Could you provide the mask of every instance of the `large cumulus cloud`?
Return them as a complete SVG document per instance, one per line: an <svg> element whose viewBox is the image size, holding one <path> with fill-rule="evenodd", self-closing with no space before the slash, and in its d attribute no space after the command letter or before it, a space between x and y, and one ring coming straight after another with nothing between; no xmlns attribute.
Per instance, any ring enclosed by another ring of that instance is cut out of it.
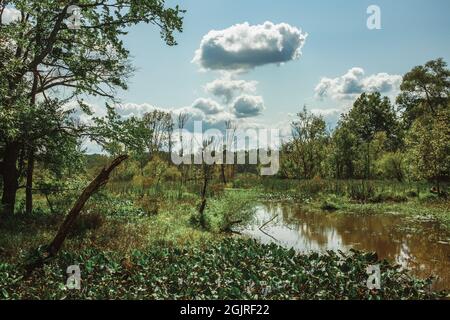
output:
<svg viewBox="0 0 450 320"><path fill-rule="evenodd" d="M352 99L364 92L378 92L389 95L394 94L398 91L403 77L399 75L392 75L385 73L380 73L368 76L365 76L364 69L355 67L347 71L344 75L334 78L329 78L325 77L321 79L315 90L316 97L321 99L327 97L339 100Z"/></svg>
<svg viewBox="0 0 450 320"><path fill-rule="evenodd" d="M198 64L204 69L215 70L248 70L258 66L283 63L300 58L301 50L306 40L307 34L302 32L301 30L286 23L275 24L271 22L266 22L260 25L251 25L247 22L242 24L237 24L226 29L222 30L212 30L204 36L201 42L200 47L196 52L193 61Z"/></svg>
<svg viewBox="0 0 450 320"><path fill-rule="evenodd" d="M245 118L254 117L260 115L265 108L263 98L260 96L242 95L235 100L233 104L232 108L234 115L238 118Z"/></svg>

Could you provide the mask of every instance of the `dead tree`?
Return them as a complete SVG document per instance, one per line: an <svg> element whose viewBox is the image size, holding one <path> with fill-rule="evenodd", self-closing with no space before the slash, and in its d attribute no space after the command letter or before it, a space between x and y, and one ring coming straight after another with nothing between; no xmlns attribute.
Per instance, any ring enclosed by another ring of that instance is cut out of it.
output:
<svg viewBox="0 0 450 320"><path fill-rule="evenodd" d="M190 118L190 114L183 112L181 112L178 116L177 124L178 124L179 133L180 147L179 155L182 159L184 156L184 146L183 135L183 131L186 125ZM181 175L182 173L181 180L182 185L186 182L187 178L187 167L185 164L181 164Z"/></svg>
<svg viewBox="0 0 450 320"><path fill-rule="evenodd" d="M214 167L215 163L211 164L206 163L205 158L205 154L207 151L208 146L212 146L218 141L213 137L210 138L203 141L203 147L201 151L203 160L202 167L202 176L203 180L201 192L201 203L199 209L200 220L200 224L203 229L206 229L206 221L204 211L206 207L207 201L207 190L210 179L211 180ZM215 153L215 147L213 152Z"/></svg>
<svg viewBox="0 0 450 320"><path fill-rule="evenodd" d="M27 271L31 271L47 262L47 261L56 256L69 233L72 229L74 223L80 215L83 208L86 203L94 193L95 193L108 182L111 172L124 161L129 157L126 155L121 155L112 161L112 163L107 167L103 168L101 172L97 176L83 191L66 217L53 240L38 257L35 261L31 261L26 267Z"/></svg>

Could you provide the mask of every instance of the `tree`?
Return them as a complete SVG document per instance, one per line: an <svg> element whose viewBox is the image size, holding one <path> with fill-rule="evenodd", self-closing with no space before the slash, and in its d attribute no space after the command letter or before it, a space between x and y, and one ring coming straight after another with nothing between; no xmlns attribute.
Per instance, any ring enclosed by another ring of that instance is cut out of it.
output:
<svg viewBox="0 0 450 320"><path fill-rule="evenodd" d="M110 165L104 168L100 172L83 191L67 215L54 238L50 244L44 248L44 252L38 252L39 254L36 260L30 262L26 267L30 272L56 256L62 246L63 243L71 230L73 225L83 209L86 203L94 193L95 193L108 182L110 175L116 167L117 167L129 157L126 155L122 155L113 160Z"/></svg>
<svg viewBox="0 0 450 320"><path fill-rule="evenodd" d="M145 114L143 118L143 122L145 133L145 138L147 150L151 161L152 156L156 153L164 148L169 148L169 151L171 151L171 141L174 125L171 113L160 110L156 110Z"/></svg>
<svg viewBox="0 0 450 320"><path fill-rule="evenodd" d="M166 9L164 0L144 0L140 1L124 0L110 1L106 0L66 1L46 0L40 1L22 0L0 1L0 97L1 149L0 173L3 179L2 205L4 214L13 214L16 194L22 172L20 162L27 157L30 167L28 171L31 175L34 151L40 148L39 143L46 139L55 139L53 130L43 132L37 136L18 126L22 119L30 119L25 127L34 127L32 113L36 101L44 100L48 102L58 95L60 99L60 109L68 101L84 94L101 96L114 100L115 88L127 89L126 80L132 70L128 61L129 53L123 45L122 36L126 34L126 28L142 22L154 24L160 28L162 37L168 45L175 45L174 31L182 31L182 13L178 6ZM69 8L76 4L81 10L82 16L81 27L76 30L69 29L65 22L70 15ZM8 23L2 21L2 14L7 4L19 11L19 20ZM86 136L88 127L81 131L59 125L60 129L68 133ZM90 111L82 102L81 107L86 112ZM57 90L65 87L64 92Z"/></svg>
<svg viewBox="0 0 450 320"><path fill-rule="evenodd" d="M401 85L401 93L397 98L397 102L401 111L403 112L403 120L406 128L409 128L416 119L426 114L430 114L435 117L440 110L448 107L450 96L450 72L445 61L441 58L427 62L425 65L415 67L403 77L403 81Z"/></svg>
<svg viewBox="0 0 450 320"><path fill-rule="evenodd" d="M339 123L332 135L331 142L331 150L330 154L331 168L334 172L334 177L338 179L349 179L355 177L356 161L359 157L358 148L358 140L354 133L346 126Z"/></svg>
<svg viewBox="0 0 450 320"><path fill-rule="evenodd" d="M429 180L435 182L439 193L440 193L440 182L450 179L450 129L448 124L450 123L450 104L446 109L437 112L437 117L432 119L422 118L416 120L409 131L407 138L407 147L410 165L413 169L413 174L416 178Z"/></svg>
<svg viewBox="0 0 450 320"><path fill-rule="evenodd" d="M365 144L366 148L366 178L371 179L371 144L375 136L379 132L385 132L387 137L386 144L386 149L395 149L400 143L399 127L397 117L394 109L387 97L381 97L379 92L368 94L364 93L355 101L351 110L343 118L343 124L354 133L361 143Z"/></svg>
<svg viewBox="0 0 450 320"><path fill-rule="evenodd" d="M180 112L178 115L177 120L177 124L179 133L179 137L180 147L179 154L180 158L183 158L185 153L183 135L183 131L190 118L190 114L186 112ZM188 169L188 168L184 163L182 164L181 165L181 183L184 184L187 179Z"/></svg>
<svg viewBox="0 0 450 320"><path fill-rule="evenodd" d="M405 174L404 165L404 159L405 157L403 153L399 152L388 152L383 155L378 162L378 167L383 178L392 179L396 179L400 182L404 181Z"/></svg>
<svg viewBox="0 0 450 320"><path fill-rule="evenodd" d="M233 145L237 129L237 125L233 121L229 120L225 122L226 133L225 133L223 150L222 152L223 156L223 160L220 164L221 176L222 182L225 186L227 183L227 176L226 172L227 164L231 162L229 157L234 157ZM230 165L233 166L233 164Z"/></svg>
<svg viewBox="0 0 450 320"><path fill-rule="evenodd" d="M297 114L297 120L295 120L291 123L293 140L284 146L285 153L286 151L289 159L294 166L296 172L295 176L307 179L313 178L313 177L322 173L322 165L325 158L325 147L328 142L328 134L326 128L326 124L322 117L309 113L305 107L302 112Z"/></svg>

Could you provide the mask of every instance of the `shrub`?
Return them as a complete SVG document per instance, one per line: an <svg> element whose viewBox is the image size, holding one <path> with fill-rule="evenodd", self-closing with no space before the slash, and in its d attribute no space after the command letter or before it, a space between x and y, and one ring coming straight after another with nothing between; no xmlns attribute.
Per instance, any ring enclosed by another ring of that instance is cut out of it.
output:
<svg viewBox="0 0 450 320"><path fill-rule="evenodd" d="M340 204L339 206L337 197L333 196L331 196L329 197L323 201L320 208L325 211L335 211L340 209Z"/></svg>
<svg viewBox="0 0 450 320"><path fill-rule="evenodd" d="M363 182L350 183L348 186L347 192L349 197L353 200L361 202L367 202L371 197L372 199L375 195L375 189L373 185L371 183L362 181Z"/></svg>

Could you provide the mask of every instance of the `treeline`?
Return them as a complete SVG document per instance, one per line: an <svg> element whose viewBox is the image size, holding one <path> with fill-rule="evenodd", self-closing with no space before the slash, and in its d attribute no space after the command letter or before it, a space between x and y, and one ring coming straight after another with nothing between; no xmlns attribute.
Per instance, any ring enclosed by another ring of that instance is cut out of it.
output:
<svg viewBox="0 0 450 320"><path fill-rule="evenodd" d="M283 145L281 152L281 164L280 177L287 178L309 179L317 176L339 179L365 179L428 180L436 184L437 191L439 194L441 182L450 180L450 71L443 59L438 59L414 68L403 77L400 94L396 98L395 104L379 93L363 93L354 103L348 113L342 115L337 127L329 132L323 118L310 113L305 109L297 115L297 119L292 124L293 139Z"/></svg>

